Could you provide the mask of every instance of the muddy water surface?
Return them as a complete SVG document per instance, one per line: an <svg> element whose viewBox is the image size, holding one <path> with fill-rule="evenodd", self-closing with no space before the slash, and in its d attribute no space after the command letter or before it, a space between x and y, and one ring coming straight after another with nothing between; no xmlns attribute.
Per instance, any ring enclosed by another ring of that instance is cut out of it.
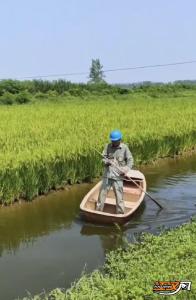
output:
<svg viewBox="0 0 196 300"><path fill-rule="evenodd" d="M122 236L126 236L129 240L134 241L139 233L145 231L156 233L166 227L172 227L187 221L196 213L196 155L161 161L159 164L142 168L141 171L145 174L149 193L161 203L166 208L160 211L156 205L146 197L144 202L128 224L123 227L121 233L113 226L98 226L86 223L80 219L79 210L79 205L83 197L95 184L88 184L74 185L70 189L53 193L29 203L25 203L11 207L0 208L0 299L9 300L26 296L28 291L33 294L41 293L43 290L48 291L57 287L70 287L71 282L78 278L84 269L88 272L102 265L104 261L105 252L122 244Z"/></svg>

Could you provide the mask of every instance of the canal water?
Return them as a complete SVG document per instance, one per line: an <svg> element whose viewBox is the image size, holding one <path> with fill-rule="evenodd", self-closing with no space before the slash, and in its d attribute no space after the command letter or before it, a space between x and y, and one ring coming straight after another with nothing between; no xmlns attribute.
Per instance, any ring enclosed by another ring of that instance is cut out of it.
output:
<svg viewBox="0 0 196 300"><path fill-rule="evenodd" d="M37 199L30 203L0 208L0 299L11 300L28 295L27 291L34 295L57 287L68 288L74 280L80 277L82 272L89 272L101 266L104 262L105 253L121 245L124 236L133 243L141 232L159 233L164 228L172 227L187 221L196 214L196 154L193 155L174 159L162 160L158 164L145 167L140 169L146 176L148 192L163 205L164 209L160 211L156 204L147 197L130 221L120 230L114 226L103 226L86 223L80 218L79 205L83 197L95 184L78 184L61 191L55 192Z"/></svg>

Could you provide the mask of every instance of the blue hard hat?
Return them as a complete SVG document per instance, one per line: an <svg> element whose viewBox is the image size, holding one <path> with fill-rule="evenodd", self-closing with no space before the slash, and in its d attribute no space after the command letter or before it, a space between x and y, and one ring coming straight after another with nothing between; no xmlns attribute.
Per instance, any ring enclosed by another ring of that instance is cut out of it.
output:
<svg viewBox="0 0 196 300"><path fill-rule="evenodd" d="M110 134L110 140L113 141L117 141L122 139L122 133L118 130L113 130Z"/></svg>

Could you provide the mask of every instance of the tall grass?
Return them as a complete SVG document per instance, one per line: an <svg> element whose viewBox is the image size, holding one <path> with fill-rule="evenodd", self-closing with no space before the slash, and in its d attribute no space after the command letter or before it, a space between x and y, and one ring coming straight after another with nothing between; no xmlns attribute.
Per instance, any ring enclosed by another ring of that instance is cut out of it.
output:
<svg viewBox="0 0 196 300"><path fill-rule="evenodd" d="M39 194L44 193L66 182L72 183L100 176L102 169L100 158L92 147L96 147L100 152L107 141L110 130L118 128L123 132L124 140L129 146L134 156L136 164L145 163L158 158L176 154L193 148L196 144L196 92L185 97L169 98L163 97L155 99L145 95L104 96L96 100L73 100L55 104L51 103L29 105L21 107L17 106L12 107L4 106L0 107L0 199L2 203L10 203L21 197L29 200Z"/></svg>

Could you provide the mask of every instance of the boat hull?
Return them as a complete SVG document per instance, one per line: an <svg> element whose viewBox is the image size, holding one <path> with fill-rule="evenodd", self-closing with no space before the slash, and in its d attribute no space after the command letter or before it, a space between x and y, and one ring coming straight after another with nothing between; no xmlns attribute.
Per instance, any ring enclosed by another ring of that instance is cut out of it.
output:
<svg viewBox="0 0 196 300"><path fill-rule="evenodd" d="M124 216L120 217L111 216L107 216L91 212L89 212L81 210L81 216L85 221L95 224L93 223L104 224L113 224L115 223L120 224L124 224L128 222L131 218L133 215L133 213L125 217Z"/></svg>
<svg viewBox="0 0 196 300"><path fill-rule="evenodd" d="M131 218L134 213L140 206L144 199L146 188L146 181L144 175L140 172L136 170L131 170L129 175L130 181L124 180L123 189L123 195L125 206L125 214L116 214L116 201L114 193L112 190L110 190L105 201L104 208L103 212L96 210L96 203L98 198L99 192L102 182L102 181L98 182L87 194L83 199L80 206L81 217L87 221L92 223L111 224L116 223L120 224L124 224L128 222Z"/></svg>

